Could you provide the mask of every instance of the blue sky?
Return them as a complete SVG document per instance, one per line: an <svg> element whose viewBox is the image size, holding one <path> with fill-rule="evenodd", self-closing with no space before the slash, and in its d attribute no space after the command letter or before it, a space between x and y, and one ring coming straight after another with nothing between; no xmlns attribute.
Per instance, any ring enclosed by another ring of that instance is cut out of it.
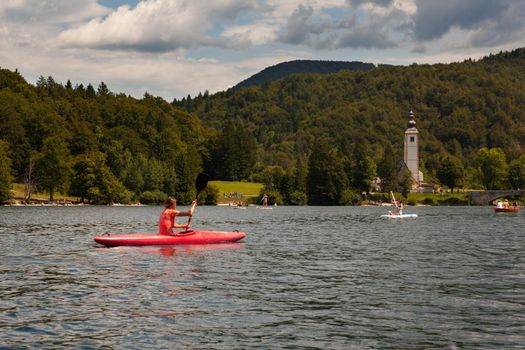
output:
<svg viewBox="0 0 525 350"><path fill-rule="evenodd" d="M19 71L32 84L40 76L52 76L57 81L97 85L103 80L113 92L121 92L140 98L146 92L170 100L207 91L212 93L226 89L271 65L296 59L336 60L396 64L429 63L461 61L468 58L477 59L489 54L525 46L525 0L332 0L190 0L2 0L0 4L0 67Z"/></svg>

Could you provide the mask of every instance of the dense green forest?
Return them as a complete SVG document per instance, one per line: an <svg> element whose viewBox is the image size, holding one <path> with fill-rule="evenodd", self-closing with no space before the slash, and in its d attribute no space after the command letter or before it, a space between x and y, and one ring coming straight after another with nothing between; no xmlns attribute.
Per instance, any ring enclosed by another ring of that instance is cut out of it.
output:
<svg viewBox="0 0 525 350"><path fill-rule="evenodd" d="M0 134L3 141L0 145L0 159L8 159L10 163L2 162L2 169L10 168L8 172L16 181L30 184L28 196L31 190L42 189L53 193L57 191L66 192L85 201L95 203L129 202L133 200L140 200L146 203L165 199L166 194L176 194L182 203L188 203L195 195L194 180L197 173L202 170L202 155L206 151L200 147L213 134L213 130L205 127L196 115L187 113L173 107L162 99L147 95L139 100L120 94L113 94L103 82L98 87L78 85L73 87L69 80L65 86L54 81L52 77L40 78L35 86L28 84L19 73L1 69L0 74Z"/></svg>
<svg viewBox="0 0 525 350"><path fill-rule="evenodd" d="M169 102L147 94L141 99L111 92L104 82L97 86L57 82L51 77L41 77L35 85L28 84L19 72L0 69L0 201L8 200L11 182L28 183L28 196L35 189L66 193L91 203L132 202L157 203L169 195L175 195L181 203L187 203L195 196L194 182L197 172L206 171L216 180L246 180L263 182L272 202L292 204L350 204L359 202L371 188L373 177L380 176L385 190L407 191L410 185L406 176L399 178L397 168L402 155L403 137L409 111L414 110L421 141L420 152L422 170L427 182L435 182L451 188L525 188L525 48L486 57L478 61L467 60L460 63L401 67L381 66L364 71L342 70L331 74L308 73L295 74L253 86L232 89L211 95L206 93Z"/></svg>
<svg viewBox="0 0 525 350"><path fill-rule="evenodd" d="M292 193L306 193L311 203L319 203L319 199L314 199L317 186L324 203L344 203L355 200L355 192L368 191L373 176L378 175L389 183L388 187L400 189L402 180L396 179L396 161L402 159L403 136L409 111L414 110L421 141L420 150L421 165L426 181L440 183L452 188L462 187L491 189L512 187L524 189L525 97L525 48L486 57L478 61L467 60L460 63L428 65L413 65L406 67L382 66L366 71L342 71L332 74L307 74L291 75L279 80L237 90L233 89L210 96L206 94L173 101L173 105L199 115L202 121L226 135L236 129L255 138L252 142L258 145L251 172L251 179L265 182L288 202ZM225 149L224 139L218 136L219 146L212 143L209 147L211 154L219 153L224 157L216 164L217 156L204 161L206 169L213 174L220 168L220 177L224 179L240 179L246 176L233 169L221 168L220 164L233 163ZM325 162L320 174L312 177L312 173L321 161Z"/></svg>

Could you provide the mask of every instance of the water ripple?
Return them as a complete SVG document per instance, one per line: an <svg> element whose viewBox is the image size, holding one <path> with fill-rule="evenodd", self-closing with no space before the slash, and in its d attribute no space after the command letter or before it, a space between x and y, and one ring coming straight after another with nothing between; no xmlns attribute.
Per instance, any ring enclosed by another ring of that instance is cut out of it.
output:
<svg viewBox="0 0 525 350"><path fill-rule="evenodd" d="M93 237L107 231L115 233L155 232L160 207L7 208L0 208L0 348L92 348L293 349L444 349L453 344L459 349L523 349L525 342L525 271L523 213L510 216L494 215L489 208L477 207L442 208L428 207L406 209L420 214L416 220L388 220L380 217L385 208L363 207L280 207L269 210L199 207L192 222L193 227L215 230L238 229L249 233L244 243L196 246L102 248L93 242Z"/></svg>

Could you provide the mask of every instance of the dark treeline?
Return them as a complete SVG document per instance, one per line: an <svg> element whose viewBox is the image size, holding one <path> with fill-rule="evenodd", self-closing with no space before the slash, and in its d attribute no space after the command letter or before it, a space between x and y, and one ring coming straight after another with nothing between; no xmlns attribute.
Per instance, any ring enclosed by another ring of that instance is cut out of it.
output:
<svg viewBox="0 0 525 350"><path fill-rule="evenodd" d="M349 204L361 201L361 194L370 191L373 177L380 176L385 190L406 191L410 185L406 176L400 177L397 170L398 162L402 157L403 137L409 110L414 111L420 136L421 167L427 182L437 182L452 188L525 188L525 48L486 57L479 61L468 60L462 63L397 67L382 66L365 71L341 71L331 74L298 74L254 86L230 90L212 95L206 93L168 103L161 98L146 94L141 100L112 92L101 82L98 87L56 83L52 77L41 77L34 87L18 73L0 69L0 200L5 200L11 181L28 183L28 193L35 188L68 193L93 203L130 202L157 203L167 195L176 195L180 202L187 204L195 194L193 183L198 172L204 170L214 179L262 181L272 201L291 204Z"/></svg>

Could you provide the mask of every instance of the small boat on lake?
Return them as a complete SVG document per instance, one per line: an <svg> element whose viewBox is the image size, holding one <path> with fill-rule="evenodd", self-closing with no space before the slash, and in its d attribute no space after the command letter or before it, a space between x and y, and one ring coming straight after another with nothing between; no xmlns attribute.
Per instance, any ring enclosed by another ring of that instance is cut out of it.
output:
<svg viewBox="0 0 525 350"><path fill-rule="evenodd" d="M518 206L511 206L507 207L495 207L494 210L497 213L515 213L519 212L521 208Z"/></svg>
<svg viewBox="0 0 525 350"><path fill-rule="evenodd" d="M498 200L495 207L494 206L494 211L497 213L518 213L521 208L517 204L517 202L515 202L511 205L507 199L503 200L505 201Z"/></svg>

